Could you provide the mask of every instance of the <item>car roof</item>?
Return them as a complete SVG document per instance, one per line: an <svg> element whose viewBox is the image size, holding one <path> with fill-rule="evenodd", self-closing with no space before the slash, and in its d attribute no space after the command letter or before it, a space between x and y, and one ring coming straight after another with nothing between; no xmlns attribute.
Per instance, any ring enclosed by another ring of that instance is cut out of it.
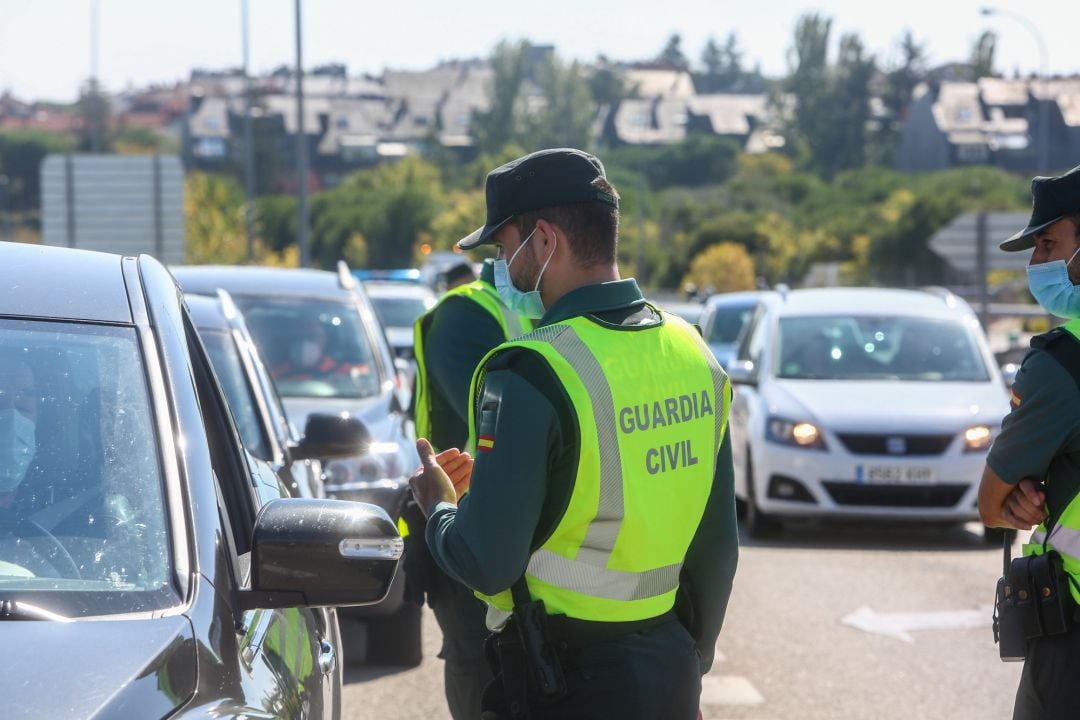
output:
<svg viewBox="0 0 1080 720"><path fill-rule="evenodd" d="M370 297L405 297L412 298L417 297L421 298L434 297L434 292L426 286L415 282L407 281L367 280L362 282Z"/></svg>
<svg viewBox="0 0 1080 720"><path fill-rule="evenodd" d="M185 293L185 301L188 307L193 322L197 328L209 328L221 330L227 330L231 327L224 313L220 299L215 296Z"/></svg>
<svg viewBox="0 0 1080 720"><path fill-rule="evenodd" d="M235 295L279 296L286 297L318 297L332 299L347 299L359 283L350 288L343 288L336 273L326 271L306 269L228 266L176 266L169 268L184 291L206 295L215 293L220 287Z"/></svg>
<svg viewBox="0 0 1080 720"><path fill-rule="evenodd" d="M710 309L716 307L741 306L751 306L755 304L764 297L777 294L773 291L744 291L742 292L735 292L715 294L709 297L706 302L706 307Z"/></svg>
<svg viewBox="0 0 1080 720"><path fill-rule="evenodd" d="M973 316L972 308L964 301L947 291L865 288L820 288L795 290L784 293L777 293L762 299L781 316L800 316L845 314L864 315L909 315L942 317Z"/></svg>
<svg viewBox="0 0 1080 720"><path fill-rule="evenodd" d="M3 290L3 305L0 311L3 315L131 324L133 321L122 268L122 257L118 255L67 248L19 243L0 242L0 286Z"/></svg>

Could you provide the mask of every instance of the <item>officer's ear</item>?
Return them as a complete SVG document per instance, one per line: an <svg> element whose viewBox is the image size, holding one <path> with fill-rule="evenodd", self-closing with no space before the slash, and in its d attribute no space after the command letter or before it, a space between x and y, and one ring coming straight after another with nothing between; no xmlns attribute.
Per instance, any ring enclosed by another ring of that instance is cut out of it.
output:
<svg viewBox="0 0 1080 720"><path fill-rule="evenodd" d="M553 245L565 242L565 235L557 226L545 219L542 218L537 221L536 225L538 237L534 238L534 241L538 239L542 241L536 245L542 252L538 253L538 257L545 258L553 251Z"/></svg>

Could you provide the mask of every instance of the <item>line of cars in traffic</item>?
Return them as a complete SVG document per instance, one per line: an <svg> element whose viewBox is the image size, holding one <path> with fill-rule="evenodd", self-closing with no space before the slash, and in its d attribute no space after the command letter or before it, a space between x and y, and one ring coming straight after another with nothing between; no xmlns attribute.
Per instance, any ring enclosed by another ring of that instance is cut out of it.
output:
<svg viewBox="0 0 1080 720"><path fill-rule="evenodd" d="M349 412L309 412L300 436L280 399L236 299L215 287L184 295L167 269L151 257L122 257L69 249L2 243L0 285L6 288L0 310L0 635L4 644L5 714L15 717L340 717L343 640L336 607L385 604L395 583L403 545L394 516L378 503L327 499L320 469L338 461L353 467L378 443L376 421L369 425ZM372 363L343 387L366 388L371 402L393 409L392 382L382 369L392 363L372 349ZM330 326L360 306L354 300L323 310Z"/></svg>
<svg viewBox="0 0 1080 720"><path fill-rule="evenodd" d="M799 518L878 520L929 523L960 523L978 519L976 496L985 456L1009 408L1006 384L975 313L964 300L943 289L897 290L874 288L779 290L715 295L704 304L699 322L704 337L728 372L735 394L729 424L737 501L749 536L756 538L776 537L786 521ZM1000 531L985 529L987 542L1000 542Z"/></svg>

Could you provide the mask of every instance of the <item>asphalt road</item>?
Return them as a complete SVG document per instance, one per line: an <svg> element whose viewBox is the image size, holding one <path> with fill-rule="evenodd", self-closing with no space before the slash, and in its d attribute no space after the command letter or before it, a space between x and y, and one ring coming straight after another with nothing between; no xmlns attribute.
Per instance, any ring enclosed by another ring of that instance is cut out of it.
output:
<svg viewBox="0 0 1080 720"><path fill-rule="evenodd" d="M723 719L878 720L896 719L989 720L1011 717L1012 700L1022 665L999 662L988 621L994 586L1001 569L1000 549L985 546L975 527L923 528L892 526L822 528L809 525L789 528L780 541L756 543L744 538L739 568L716 665L704 681L702 704L705 718ZM422 667L410 670L370 666L346 668L344 717L350 720L449 719L442 697L442 662L436 658L439 630L429 612L425 617L426 656Z"/></svg>

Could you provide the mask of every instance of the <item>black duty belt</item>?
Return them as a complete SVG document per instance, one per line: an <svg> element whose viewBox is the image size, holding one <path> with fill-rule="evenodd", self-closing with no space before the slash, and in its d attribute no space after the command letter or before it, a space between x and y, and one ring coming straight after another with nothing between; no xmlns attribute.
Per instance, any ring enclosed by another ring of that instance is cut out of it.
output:
<svg viewBox="0 0 1080 720"><path fill-rule="evenodd" d="M658 616L638 621L612 622L589 621L558 615L548 616L548 628L554 639L563 643L570 649L576 649L590 645L616 640L631 634L641 633L668 623L677 621L676 613L672 610Z"/></svg>

